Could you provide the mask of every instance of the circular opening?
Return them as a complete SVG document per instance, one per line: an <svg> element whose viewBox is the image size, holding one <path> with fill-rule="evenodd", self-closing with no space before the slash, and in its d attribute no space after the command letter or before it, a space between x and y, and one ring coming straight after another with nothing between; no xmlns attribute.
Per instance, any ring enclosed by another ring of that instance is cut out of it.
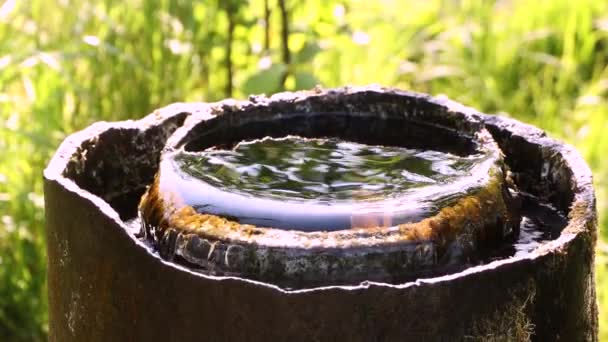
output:
<svg viewBox="0 0 608 342"><path fill-rule="evenodd" d="M322 284L351 283L366 280L388 281L435 273L461 263L483 246L503 239L517 229L519 218L506 185L502 154L488 133L474 117L460 113L446 115L444 108L426 103L404 103L402 98L379 101L373 97L362 103L353 103L346 96L336 99L319 98L320 103L291 103L278 107L264 104L226 110L220 116L208 116L179 130L169 142L154 183L142 200L141 211L147 236L153 240L165 258L177 258L211 273L237 275L288 286L303 287Z"/></svg>

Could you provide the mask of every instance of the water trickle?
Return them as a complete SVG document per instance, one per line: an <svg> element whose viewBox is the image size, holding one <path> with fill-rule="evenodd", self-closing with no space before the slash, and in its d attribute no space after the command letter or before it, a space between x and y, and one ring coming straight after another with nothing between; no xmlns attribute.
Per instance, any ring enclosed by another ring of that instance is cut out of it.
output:
<svg viewBox="0 0 608 342"><path fill-rule="evenodd" d="M568 222L566 215L547 202L529 194L519 194L522 201L521 213L522 217L519 228L519 234L503 241L497 246L489 246L490 248L480 250L478 256L472 260L470 264L462 266L465 267L488 263L492 261L512 257L524 256L528 255L541 245L557 238ZM153 249L151 242L138 233L142 226L140 217L135 217L125 222L129 232L134 235L139 237L144 244Z"/></svg>
<svg viewBox="0 0 608 342"><path fill-rule="evenodd" d="M519 195L522 201L521 210L522 218L520 224L520 228L519 235L507 240L503 242L497 247L480 252L480 262L482 263L514 256L525 256L544 243L557 238L562 230L566 227L568 220L566 216L549 203L530 194L522 193Z"/></svg>

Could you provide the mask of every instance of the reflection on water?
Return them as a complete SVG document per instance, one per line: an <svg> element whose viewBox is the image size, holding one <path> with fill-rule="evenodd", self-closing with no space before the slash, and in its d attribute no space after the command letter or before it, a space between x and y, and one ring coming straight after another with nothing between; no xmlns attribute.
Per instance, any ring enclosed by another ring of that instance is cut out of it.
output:
<svg viewBox="0 0 608 342"><path fill-rule="evenodd" d="M431 184L440 184L447 181L452 177L467 174L477 159L475 156L463 157L451 154L428 150L424 151L391 146L373 146L343 141L336 139L309 139L297 137L288 137L280 139L269 138L238 143L233 150L210 149L200 152L183 154L176 158L180 169L185 173L216 187L257 197L292 200L315 200L321 202L348 201L382 199L409 189Z"/></svg>
<svg viewBox="0 0 608 342"><path fill-rule="evenodd" d="M481 259L483 263L508 257L515 256L525 256L544 243L557 238L563 229L567 226L568 220L565 215L550 204L529 194L521 193L520 197L522 201L521 212L522 217L519 235L514 237L512 241L506 241L499 246L490 246L496 247L481 253Z"/></svg>
<svg viewBox="0 0 608 342"><path fill-rule="evenodd" d="M324 231L381 226L386 227L408 222L414 222L433 215L442 207L458 199L464 194L479 188L488 176L488 165L492 160L481 154L461 156L435 151L410 149L402 147L366 145L332 138L324 139L289 136L282 138L268 138L242 142L230 149L211 148L197 152L177 152L161 162L160 191L201 212L223 216L239 222L265 227L311 231Z"/></svg>

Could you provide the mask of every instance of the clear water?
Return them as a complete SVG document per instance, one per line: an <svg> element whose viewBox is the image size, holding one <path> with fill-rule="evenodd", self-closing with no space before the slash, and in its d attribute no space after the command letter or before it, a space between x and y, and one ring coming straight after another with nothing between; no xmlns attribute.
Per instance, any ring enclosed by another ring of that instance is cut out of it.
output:
<svg viewBox="0 0 608 342"><path fill-rule="evenodd" d="M279 139L268 138L242 142L229 150L212 148L196 153L180 154L176 160L183 172L207 183L234 192L253 196L257 198L271 198L281 200L314 200L319 202L352 201L382 199L407 190L432 184L441 184L454 177L469 174L478 156L465 157L429 150L425 151L400 147L367 145L335 139L312 139L293 136Z"/></svg>
<svg viewBox="0 0 608 342"><path fill-rule="evenodd" d="M480 262L485 263L495 260L513 256L525 256L545 242L555 239L559 236L561 232L566 226L568 222L566 215L547 202L525 193L518 194L522 202L521 209L521 214L520 231L518 236L515 236L511 239L502 243L498 246L490 246L490 249L480 252Z"/></svg>
<svg viewBox="0 0 608 342"><path fill-rule="evenodd" d="M306 231L328 231L371 226L390 226L408 222L414 222L433 215L441 208L480 186L487 175L476 171L489 158L479 154L461 156L437 151L410 149L402 147L367 145L335 139L315 139L290 136L282 138L268 138L242 142L230 149L211 148L197 152L181 151L161 161L160 191L203 213L218 215L246 224L283 229L294 229Z"/></svg>

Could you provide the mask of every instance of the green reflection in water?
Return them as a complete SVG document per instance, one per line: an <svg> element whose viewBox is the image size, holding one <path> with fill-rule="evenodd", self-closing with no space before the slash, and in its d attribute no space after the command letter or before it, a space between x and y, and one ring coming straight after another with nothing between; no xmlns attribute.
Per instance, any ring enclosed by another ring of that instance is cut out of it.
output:
<svg viewBox="0 0 608 342"><path fill-rule="evenodd" d="M375 146L343 141L338 139L312 139L290 136L278 139L268 138L238 143L232 150L210 148L200 152L178 154L175 159L178 168L186 174L223 190L263 198L294 200L313 200L324 202L370 200L387 198L411 189L428 185L445 183L456 177L469 175L474 164L479 161L479 154L465 157L436 151L425 151L393 146Z"/></svg>

